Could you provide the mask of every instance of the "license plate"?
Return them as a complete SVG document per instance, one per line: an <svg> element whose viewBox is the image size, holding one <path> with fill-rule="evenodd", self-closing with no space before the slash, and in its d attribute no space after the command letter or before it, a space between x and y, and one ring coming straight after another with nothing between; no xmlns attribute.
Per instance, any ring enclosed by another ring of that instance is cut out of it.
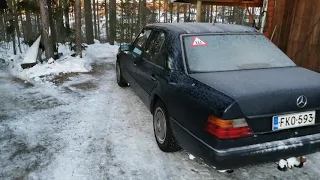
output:
<svg viewBox="0 0 320 180"><path fill-rule="evenodd" d="M299 127L311 125L315 124L315 116L316 112L314 111L309 111L307 112L303 112L299 113L289 114L277 116L273 116L273 120L272 127L273 131L281 130L286 129Z"/></svg>

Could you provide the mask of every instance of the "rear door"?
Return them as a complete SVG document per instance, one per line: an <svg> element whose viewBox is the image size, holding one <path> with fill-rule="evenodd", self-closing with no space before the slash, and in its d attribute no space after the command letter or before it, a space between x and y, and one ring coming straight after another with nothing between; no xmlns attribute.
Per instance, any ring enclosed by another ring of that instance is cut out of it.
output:
<svg viewBox="0 0 320 180"><path fill-rule="evenodd" d="M165 63L165 55L164 51L165 41L165 34L164 32L155 30L152 34L149 41L148 42L145 51L142 56L143 57L141 61L137 64L137 77L139 84L141 84L144 90L150 95L152 91L156 86L158 82L158 80L163 74Z"/></svg>

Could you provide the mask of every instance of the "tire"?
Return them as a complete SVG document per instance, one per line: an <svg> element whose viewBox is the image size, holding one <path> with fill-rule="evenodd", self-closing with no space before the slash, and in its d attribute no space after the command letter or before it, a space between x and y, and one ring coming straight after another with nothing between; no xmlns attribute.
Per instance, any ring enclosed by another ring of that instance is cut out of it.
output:
<svg viewBox="0 0 320 180"><path fill-rule="evenodd" d="M158 100L155 105L154 107L153 120L153 126L155 138L158 146L162 151L167 152L175 152L180 150L181 149L177 143L177 142L172 131L169 118L169 115L165 107L164 103L160 100ZM161 118L163 117L164 119Z"/></svg>
<svg viewBox="0 0 320 180"><path fill-rule="evenodd" d="M128 84L124 79L122 75L122 71L121 70L119 61L117 61L116 64L116 76L117 82L120 87L124 87L128 86Z"/></svg>

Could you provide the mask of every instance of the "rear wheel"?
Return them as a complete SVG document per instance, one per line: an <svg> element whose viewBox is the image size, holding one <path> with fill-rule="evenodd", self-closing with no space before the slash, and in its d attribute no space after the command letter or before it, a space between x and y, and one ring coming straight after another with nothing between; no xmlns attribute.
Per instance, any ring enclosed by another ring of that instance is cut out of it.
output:
<svg viewBox="0 0 320 180"><path fill-rule="evenodd" d="M128 84L124 79L122 76L122 74L119 62L118 60L116 63L116 76L117 82L120 87L124 87L129 85Z"/></svg>
<svg viewBox="0 0 320 180"><path fill-rule="evenodd" d="M180 150L180 148L177 143L171 129L171 126L169 120L169 116L166 110L165 106L163 102L159 100L160 101L157 101L154 108L153 119L154 135L159 148L163 151L166 152L174 152Z"/></svg>

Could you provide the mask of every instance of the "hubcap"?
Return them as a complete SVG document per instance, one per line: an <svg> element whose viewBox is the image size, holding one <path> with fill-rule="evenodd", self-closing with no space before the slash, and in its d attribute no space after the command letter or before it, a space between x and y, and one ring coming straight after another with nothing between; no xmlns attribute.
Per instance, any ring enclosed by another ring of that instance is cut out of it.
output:
<svg viewBox="0 0 320 180"><path fill-rule="evenodd" d="M154 123L154 129L155 135L159 143L163 144L166 138L166 121L165 116L163 110L159 107L158 107L155 112L154 116L154 120L153 125Z"/></svg>
<svg viewBox="0 0 320 180"><path fill-rule="evenodd" d="M116 74L117 82L120 82L120 68L119 63L116 63Z"/></svg>

